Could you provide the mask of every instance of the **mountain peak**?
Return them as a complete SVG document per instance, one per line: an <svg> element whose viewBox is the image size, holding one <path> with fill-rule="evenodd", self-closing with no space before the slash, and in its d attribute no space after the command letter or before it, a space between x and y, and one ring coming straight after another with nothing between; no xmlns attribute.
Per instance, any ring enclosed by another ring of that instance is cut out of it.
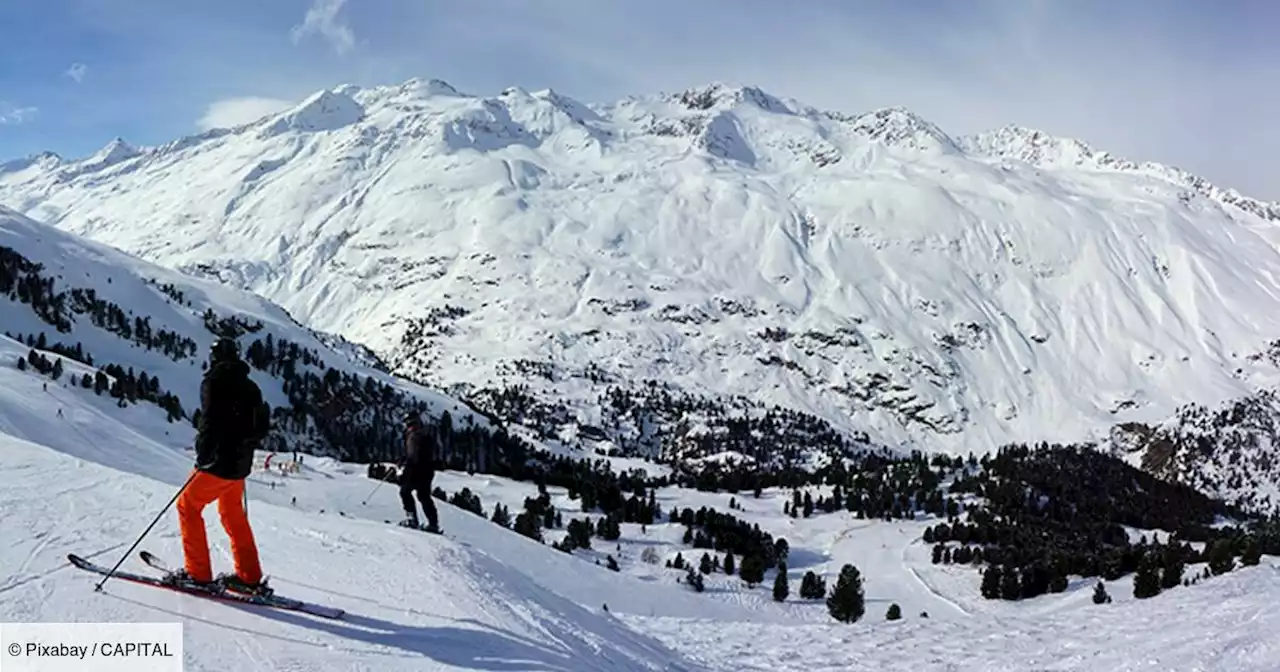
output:
<svg viewBox="0 0 1280 672"><path fill-rule="evenodd" d="M62 164L64 159L56 153L49 151L45 151L9 161L0 162L0 173L21 171L33 167L43 170L51 170Z"/></svg>
<svg viewBox="0 0 1280 672"><path fill-rule="evenodd" d="M422 78L414 77L397 86L389 88L399 94L411 94L421 98L428 98L437 96L456 97L464 95L456 88L444 80L433 78Z"/></svg>
<svg viewBox="0 0 1280 672"><path fill-rule="evenodd" d="M1114 163L1108 153L1096 151L1088 144L1080 140L1052 135L1043 131L1016 125L1007 125L997 129L961 138L959 142L966 152L990 157L1011 158L1044 167L1073 167Z"/></svg>
<svg viewBox="0 0 1280 672"><path fill-rule="evenodd" d="M288 131L315 132L329 131L359 123L364 117L364 108L354 97L359 90L359 86L347 85L317 92L292 109L277 116L264 132L268 136L281 134Z"/></svg>
<svg viewBox="0 0 1280 672"><path fill-rule="evenodd" d="M754 86L738 85L720 81L716 81L700 86L692 87L675 94L666 94L662 97L669 101L679 103L689 110L704 111L715 109L729 109L741 104L749 104L768 112L783 114L793 114L791 107L780 99Z"/></svg>
<svg viewBox="0 0 1280 672"><path fill-rule="evenodd" d="M936 125L904 107L898 106L889 106L858 115L851 115L835 112L827 112L826 116L846 124L856 133L890 146L906 147L917 150L951 153L959 151L955 141Z"/></svg>
<svg viewBox="0 0 1280 672"><path fill-rule="evenodd" d="M120 137L116 137L89 159L86 163L108 166L122 162L140 155L140 151Z"/></svg>

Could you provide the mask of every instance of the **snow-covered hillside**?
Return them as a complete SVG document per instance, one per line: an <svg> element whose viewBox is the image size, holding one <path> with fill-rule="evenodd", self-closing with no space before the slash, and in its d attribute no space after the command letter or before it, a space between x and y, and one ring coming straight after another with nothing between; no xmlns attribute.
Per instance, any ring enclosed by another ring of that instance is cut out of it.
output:
<svg viewBox="0 0 1280 672"><path fill-rule="evenodd" d="M394 377L362 355L358 346L299 325L288 313L259 296L212 281L194 278L135 258L0 208L0 324L4 333L21 342L0 349L0 367L22 366L50 382L71 383L57 394L104 397L142 429L160 423L171 448L189 447L194 431L192 420L200 405L199 388L210 344L220 335L235 336L273 413L275 428L269 444L275 449L358 456L399 454L399 417L410 408L421 409L429 419L449 412L458 427L489 428L488 420L443 394ZM43 434L25 438L47 442Z"/></svg>
<svg viewBox="0 0 1280 672"><path fill-rule="evenodd" d="M791 520L778 514L778 492L743 502L744 514L768 527L788 530L796 568L854 561L865 570L868 613L858 624L840 624L812 616L823 611L820 601L792 598L777 604L730 578L696 594L673 580L679 571L633 567L625 558L638 549L656 547L669 558L675 525L654 525L649 536L629 524L621 539L622 571L593 566L590 552L563 553L446 504L439 504L445 538L390 526L381 521L399 514L393 487L372 488L363 466L307 457L299 472L283 475L260 469L249 478L249 509L266 570L279 593L341 608L347 615L338 621L205 600L114 580L95 593L96 577L67 566L68 552L113 565L184 480L186 464L171 460L163 419L146 426L105 398L73 393L65 379L47 384L35 371L0 366L0 536L0 620L11 622L182 622L187 670L425 670L737 672L741 671L892 670L926 671L1147 669L1264 672L1280 666L1280 652L1270 643L1279 624L1275 559L1145 600L1130 599L1127 579L1108 583L1115 604L1092 605L1084 582L1061 594L1018 603L974 599L971 570L931 565L914 539L921 522L846 521L839 515ZM536 486L448 471L437 481L451 492L469 486L491 503L529 496ZM182 553L172 510L139 546L175 563ZM664 506L718 504L725 496L670 489L660 495ZM215 568L230 568L226 537L208 514ZM903 620L884 620L888 602L903 604ZM5 356L24 348L0 336ZM131 557L123 568L148 571ZM574 506L556 492L557 506Z"/></svg>
<svg viewBox="0 0 1280 672"><path fill-rule="evenodd" d="M556 92L509 89L494 97L468 96L437 80L377 88L345 86L318 93L284 114L146 149L115 142L89 160L68 161L45 155L0 167L0 204L168 266L206 274L274 300L308 325L367 345L401 371L433 385L452 386L482 407L561 439L605 439L625 450L751 454L745 444L837 447L831 426L848 440L968 452L1015 441L1102 439L1116 422L1162 422L1185 402L1216 404L1257 391L1276 368L1252 356L1280 333L1280 205L1252 200L1176 169L1122 160L1074 141L1015 127L958 139L903 109L851 115L824 112L753 89L721 85L589 106ZM779 412L744 431L699 397L734 396L715 404L761 415L771 405L820 417L825 423ZM803 430L773 437L783 423Z"/></svg>
<svg viewBox="0 0 1280 672"><path fill-rule="evenodd" d="M514 534L494 535L497 528L480 520L470 524L482 535L477 542L448 540L375 522L309 513L259 501L251 503L253 523L267 570L278 593L343 608L348 613L340 622L260 608L233 606L115 580L99 595L92 586L102 577L69 567L65 557L71 552L111 566L146 523L172 495L176 485L126 473L0 434L0 470L6 485L0 495L6 544L0 552L0 618L9 622L182 622L185 626L186 670L552 670L701 670L664 647L594 607L583 606L549 590L533 576L509 565L537 545ZM643 605L689 617L706 615L706 606L674 588L631 588L597 570L613 593L600 593L601 581L582 580L616 609ZM182 562L175 515L172 511L141 545L174 564ZM468 515L446 508L444 524L466 531ZM225 540L220 530L212 534L215 564L225 564ZM129 449L110 428L98 437L122 455ZM483 545L485 537L506 550L505 558ZM543 576L569 576L550 562ZM134 557L123 568L149 571ZM546 549L541 553L553 562L559 554Z"/></svg>

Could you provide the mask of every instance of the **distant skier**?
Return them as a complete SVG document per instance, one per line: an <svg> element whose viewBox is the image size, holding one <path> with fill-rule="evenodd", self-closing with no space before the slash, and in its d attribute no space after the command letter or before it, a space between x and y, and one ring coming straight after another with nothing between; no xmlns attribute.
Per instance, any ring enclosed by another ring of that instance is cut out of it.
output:
<svg viewBox="0 0 1280 672"><path fill-rule="evenodd" d="M242 592L271 594L264 581L255 540L245 509L245 480L252 472L255 450L269 430L269 419L260 389L249 377L250 367L240 359L235 341L223 338L216 342L210 352L209 366L201 385L201 411L195 447L197 472L177 501L185 567L172 575L173 579L206 583L214 582L203 514L204 507L216 501L222 525L229 538L235 566L235 575L221 574L215 581L228 588Z"/></svg>
<svg viewBox="0 0 1280 672"><path fill-rule="evenodd" d="M415 413L409 413L405 418L405 451L404 466L399 477L400 495L407 518L399 524L408 527L420 527L413 495L416 489L418 500L428 521L427 531L439 533L438 516L431 492L436 466L437 441L424 430L420 417Z"/></svg>

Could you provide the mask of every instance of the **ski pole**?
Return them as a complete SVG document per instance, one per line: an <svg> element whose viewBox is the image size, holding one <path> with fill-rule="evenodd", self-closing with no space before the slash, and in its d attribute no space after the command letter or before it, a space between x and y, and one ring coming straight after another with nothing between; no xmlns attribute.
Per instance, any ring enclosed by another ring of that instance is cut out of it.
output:
<svg viewBox="0 0 1280 672"><path fill-rule="evenodd" d="M383 482L386 482L382 479L379 479L374 489L370 491L369 495L360 503L363 505L367 505L368 500L372 498L372 497L380 487Z"/></svg>
<svg viewBox="0 0 1280 672"><path fill-rule="evenodd" d="M174 503L199 472L195 469L192 469L192 473L183 485L164 508L135 541L128 551L124 554L112 569L103 578L95 587L95 592L101 592L103 586L108 579L112 577L114 573L124 561L131 554L155 525Z"/></svg>
<svg viewBox="0 0 1280 672"><path fill-rule="evenodd" d="M367 503L372 497L384 482L386 482L390 479L387 478L388 474L384 474L383 478L379 479L373 490L369 494L361 504L363 505L367 505ZM397 464L397 468L401 467Z"/></svg>

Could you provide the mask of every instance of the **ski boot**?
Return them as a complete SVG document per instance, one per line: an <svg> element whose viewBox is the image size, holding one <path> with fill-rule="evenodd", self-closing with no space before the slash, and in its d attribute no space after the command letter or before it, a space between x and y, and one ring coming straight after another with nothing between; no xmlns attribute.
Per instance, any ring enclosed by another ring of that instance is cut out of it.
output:
<svg viewBox="0 0 1280 672"><path fill-rule="evenodd" d="M274 592L265 577L256 584L250 584L234 574L220 574L214 581L225 590L255 597L270 598Z"/></svg>
<svg viewBox="0 0 1280 672"><path fill-rule="evenodd" d="M224 587L217 581L198 581L192 578L184 568L164 574L161 579L164 584L172 586L194 587L214 593L221 593Z"/></svg>
<svg viewBox="0 0 1280 672"><path fill-rule="evenodd" d="M406 514L406 518L397 524L402 527L418 529L420 526L416 513L417 512L409 511Z"/></svg>
<svg viewBox="0 0 1280 672"><path fill-rule="evenodd" d="M443 532L437 523L433 523L421 527L420 529L426 532L441 535L443 534Z"/></svg>

